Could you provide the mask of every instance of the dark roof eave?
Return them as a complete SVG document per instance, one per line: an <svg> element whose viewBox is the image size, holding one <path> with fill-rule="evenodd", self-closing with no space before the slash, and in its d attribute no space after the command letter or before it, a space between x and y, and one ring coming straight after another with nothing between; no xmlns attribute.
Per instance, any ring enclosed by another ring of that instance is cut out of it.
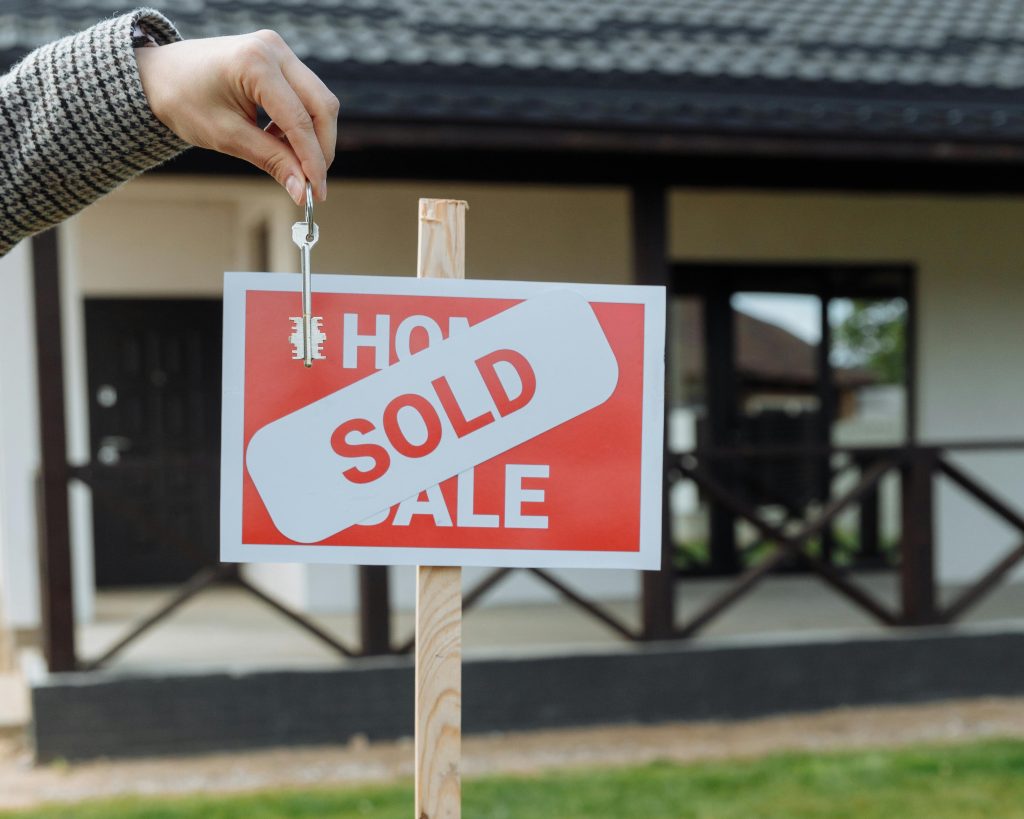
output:
<svg viewBox="0 0 1024 819"><path fill-rule="evenodd" d="M338 157L330 173L342 178L385 179L416 179L569 184L631 185L642 182L691 187L876 191L1024 193L1024 173L1010 172L1024 167L1024 143L835 139L799 136L693 133L492 123L358 118L342 110L338 134ZM160 169L160 173L229 175L257 172L245 162L207 151L191 151Z"/></svg>
<svg viewBox="0 0 1024 819"><path fill-rule="evenodd" d="M567 127L458 121L347 119L343 114L339 130L339 150L388 149L451 149L638 154L651 156L724 157L894 161L907 160L959 163L1024 163L1024 143L1011 142L877 138L842 139L798 135L678 132L643 129Z"/></svg>

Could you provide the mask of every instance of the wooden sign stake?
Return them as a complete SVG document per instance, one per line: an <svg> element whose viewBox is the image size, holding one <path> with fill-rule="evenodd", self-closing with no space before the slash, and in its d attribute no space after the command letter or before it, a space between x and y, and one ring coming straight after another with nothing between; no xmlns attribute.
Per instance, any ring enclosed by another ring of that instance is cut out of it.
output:
<svg viewBox="0 0 1024 819"><path fill-rule="evenodd" d="M458 819L461 815L461 620L462 614L461 567L418 566L417 570L415 698L415 819ZM420 199L417 276L421 278L465 278L465 215L468 205L465 201L438 199Z"/></svg>

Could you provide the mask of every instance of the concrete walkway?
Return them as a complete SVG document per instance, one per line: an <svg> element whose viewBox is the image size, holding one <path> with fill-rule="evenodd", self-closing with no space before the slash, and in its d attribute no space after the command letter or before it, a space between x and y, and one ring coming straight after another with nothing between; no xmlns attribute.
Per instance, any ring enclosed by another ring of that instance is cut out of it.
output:
<svg viewBox="0 0 1024 819"><path fill-rule="evenodd" d="M0 739L20 736L29 719L30 709L28 692L22 675L17 672L5 672L0 674Z"/></svg>

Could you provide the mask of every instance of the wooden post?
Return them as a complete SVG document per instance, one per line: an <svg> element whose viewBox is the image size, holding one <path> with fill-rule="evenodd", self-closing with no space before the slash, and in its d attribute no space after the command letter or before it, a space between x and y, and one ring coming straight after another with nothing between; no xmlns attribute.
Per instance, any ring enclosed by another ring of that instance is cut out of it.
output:
<svg viewBox="0 0 1024 819"><path fill-rule="evenodd" d="M667 196L665 188L659 184L634 185L631 192L632 255L634 278L637 284L671 286L667 242ZM662 493L662 562L659 571L642 572L642 636L644 640L665 640L674 636L675 607L675 571L673 559L674 547L671 526L670 493L671 486L667 474L663 476ZM666 410L663 449L666 464L669 456L667 431L668 415ZM666 329L671 316L666 313ZM674 351L666 350L666 356L672 355ZM666 366L666 379L670 369Z"/></svg>
<svg viewBox="0 0 1024 819"><path fill-rule="evenodd" d="M877 486L863 496L859 504L859 545L857 557L857 564L865 567L882 567L887 563L881 551L880 508L880 494ZM861 457L857 459L861 475L873 464L870 459Z"/></svg>
<svg viewBox="0 0 1024 819"><path fill-rule="evenodd" d="M826 292L820 298L820 340L816 351L818 384L817 389L819 402L818 425L816 436L818 445L827 450L832 446L832 427L838 415L837 398L834 381L834 373L830 355L832 347L832 331L829 315L831 296ZM833 474L830 456L826 454L819 459L817 464L818 492L821 503L828 503L832 497ZM821 532L821 558L827 563L832 563L835 544L835 533L832 525L828 525Z"/></svg>
<svg viewBox="0 0 1024 819"><path fill-rule="evenodd" d="M417 570L415 704L415 819L458 819L461 815L461 783L460 768L461 746L461 568L420 566ZM417 274L420 278L465 278L465 201L421 199L419 203L419 232Z"/></svg>
<svg viewBox="0 0 1024 819"><path fill-rule="evenodd" d="M934 575L934 474L937 455L934 449L913 447L909 451L911 456L902 469L902 532L901 555L901 584L903 611L902 625L924 625L936 622L935 580Z"/></svg>
<svg viewBox="0 0 1024 819"><path fill-rule="evenodd" d="M389 571L387 566L360 566L359 572L360 627L361 643L361 653L366 656L383 655L391 652L391 637L389 587Z"/></svg>
<svg viewBox="0 0 1024 819"><path fill-rule="evenodd" d="M709 446L713 449L735 446L738 410L735 328L735 316L731 304L732 287L726 286L705 293L703 309L705 342L705 372L708 440L698 442L700 447ZM736 517L730 509L712 499L708 502L709 518L709 549L711 569L716 573L729 574L741 570L736 541ZM735 485L735 464L717 459L708 462L708 470L714 478L731 490Z"/></svg>
<svg viewBox="0 0 1024 819"><path fill-rule="evenodd" d="M41 599L43 647L49 670L55 672L74 670L77 663L75 639L68 490L69 473L66 446L59 259L57 230L52 229L33 237L32 242L41 450L41 476L39 484Z"/></svg>

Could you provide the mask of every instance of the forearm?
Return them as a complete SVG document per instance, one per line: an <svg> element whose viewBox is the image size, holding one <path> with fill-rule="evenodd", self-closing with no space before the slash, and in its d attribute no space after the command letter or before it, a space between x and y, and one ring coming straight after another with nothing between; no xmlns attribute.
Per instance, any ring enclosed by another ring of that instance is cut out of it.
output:
<svg viewBox="0 0 1024 819"><path fill-rule="evenodd" d="M141 17L150 33L161 44L180 39L170 22L149 9L112 19L34 51L0 81L0 256L20 239L58 223L136 175L175 156L189 146L152 114L140 81L131 34L134 22Z"/></svg>

